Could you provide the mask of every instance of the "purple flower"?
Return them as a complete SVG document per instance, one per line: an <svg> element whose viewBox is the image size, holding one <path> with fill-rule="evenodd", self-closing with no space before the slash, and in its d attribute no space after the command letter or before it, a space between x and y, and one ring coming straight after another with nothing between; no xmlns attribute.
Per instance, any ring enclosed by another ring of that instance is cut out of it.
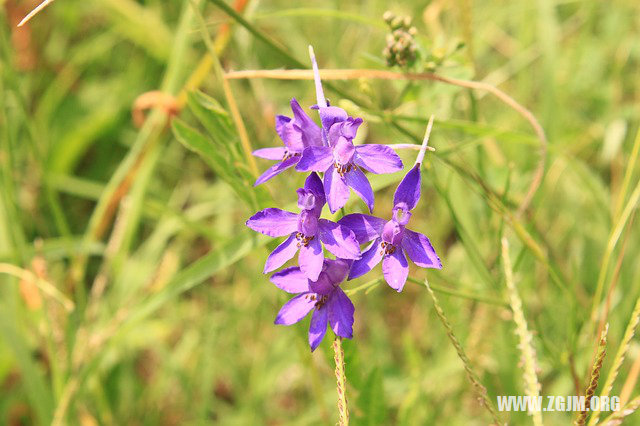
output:
<svg viewBox="0 0 640 426"><path fill-rule="evenodd" d="M349 279L358 277L368 272L382 260L382 269L385 280L391 287L399 292L402 290L408 275L408 263L405 254L419 267L442 269L442 264L429 239L424 235L405 228L411 216L410 212L416 205L421 195L420 190L421 181L420 166L418 162L407 174L400 183L394 195L394 206L392 212L392 219L388 221L372 216L360 214L349 214L337 222L348 227L354 232L359 243L374 242L362 252L362 257L354 262L350 271Z"/></svg>
<svg viewBox="0 0 640 426"><path fill-rule="evenodd" d="M350 195L349 186L367 204L369 211L373 211L374 203L374 195L370 184L362 170L366 170L378 174L392 173L401 170L403 166L402 161L389 146L376 144L354 145L353 140L359 127L363 122L361 118L349 117L343 109L336 107L329 106L319 108L323 129L326 133L328 146L310 146L305 148L295 170L304 172L309 171L324 172L324 188L330 210L332 214L345 205Z"/></svg>
<svg viewBox="0 0 640 426"><path fill-rule="evenodd" d="M270 254L265 264L264 273L274 271L289 260L299 251L299 263L301 269L310 280L317 280L323 267L324 255L321 242L333 254L337 257L345 259L356 259L360 257L360 251L359 244L353 232L348 228L326 219L321 219L320 215L325 202L325 197L322 182L316 173L311 173L305 182L304 187L297 190L300 213L298 214L275 208L269 208L261 211L252 216L246 223L248 227L256 231L272 237L279 237L288 235L289 237Z"/></svg>
<svg viewBox="0 0 640 426"><path fill-rule="evenodd" d="M279 114L276 118L276 131L284 143L285 147L269 148L260 149L253 152L254 156L270 160L277 160L280 161L268 169L257 179L254 185L262 184L276 175L298 163L305 148L311 146L319 146L323 144L322 133L320 128L303 110L295 98L290 102L293 113L293 119Z"/></svg>
<svg viewBox="0 0 640 426"><path fill-rule="evenodd" d="M316 349L325 335L328 322L336 335L346 338L353 338L354 306L339 285L345 278L349 270L350 262L342 259L331 260L326 258L323 264L322 271L316 280L311 280L297 267L287 268L273 275L270 280L279 288L289 293L298 294L286 303L279 312L274 322L281 325L291 325L298 322L303 318L313 309L309 332L309 343L312 351Z"/></svg>

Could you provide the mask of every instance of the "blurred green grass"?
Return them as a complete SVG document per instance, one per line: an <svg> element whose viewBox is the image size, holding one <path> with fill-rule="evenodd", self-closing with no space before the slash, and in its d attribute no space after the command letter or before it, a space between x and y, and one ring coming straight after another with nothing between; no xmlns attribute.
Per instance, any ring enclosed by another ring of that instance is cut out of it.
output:
<svg viewBox="0 0 640 426"><path fill-rule="evenodd" d="M285 297L260 272L272 242L251 234L243 223L259 206L288 205L303 177L288 173L267 184L265 192L254 192L221 83L211 70L198 89L221 104L214 116L228 126L222 134L202 120L196 93L180 114L181 122L218 142L219 164L208 163L178 142L161 111L151 112L141 129L135 126L130 114L137 96L156 89L177 96L207 51L189 1L58 0L21 30L14 26L38 2L9 0L0 2L0 262L19 266L52 283L77 304L70 314L27 281L0 275L0 424L74 424L332 424L337 420L331 349L327 341L311 356L306 345L306 321L289 328L271 324ZM428 115L436 116L421 203L413 216L413 228L428 234L445 264L442 271L411 270L418 283L429 277L441 304L489 397L524 394L522 359L509 306L483 302L508 300L499 247L502 236L509 237L515 279L537 355L542 395L572 395L585 390L597 340L591 316L594 303L602 312L610 288L608 352L603 383L640 293L638 224L634 220L638 202L630 197L640 178L634 146L640 122L639 7L635 1L445 2L390 3L373 0L354 2L249 2L241 15L303 65L309 43L313 45L322 68L384 68L385 27L381 17L386 9L411 16L426 47L449 49L462 41L467 46L437 70L444 75L490 82L512 96L538 116L549 137L546 177L529 210L515 222L512 216L524 196L537 164L537 142L527 123L510 108L483 93L432 82L357 80L333 82L326 95L335 103L369 120L361 132L370 143L413 143L422 134ZM355 340L344 342L352 422L359 424L488 424L491 416L480 406L424 286L409 283L401 295L380 284L353 294L356 311ZM230 86L253 148L278 144L273 123L275 113L287 114L291 96L307 106L315 102L311 81L231 80ZM219 61L226 70L293 68L296 63L236 24ZM640 346L635 338L610 395L620 395L626 383L634 398ZM207 29L214 38L231 19L212 2L200 2ZM377 214L388 211L398 174L377 179ZM571 413L542 413L546 424L568 424ZM500 413L511 424L531 424L526 413ZM346 283L351 290L381 274ZM629 217L619 220L630 199ZM364 208L355 199L351 211ZM409 164L414 153L403 154Z"/></svg>

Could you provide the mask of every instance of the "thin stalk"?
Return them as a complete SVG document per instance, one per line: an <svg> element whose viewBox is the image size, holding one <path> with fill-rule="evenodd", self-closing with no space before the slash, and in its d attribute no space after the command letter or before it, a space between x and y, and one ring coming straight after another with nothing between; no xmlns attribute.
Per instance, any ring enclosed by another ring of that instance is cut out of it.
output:
<svg viewBox="0 0 640 426"><path fill-rule="evenodd" d="M536 353L532 343L533 339L527 325L522 306L522 301L517 291L514 280L507 239L502 237L502 253L506 284L509 296L510 304L513 315L513 319L516 326L516 333L520 341L519 346L524 362L524 375L525 391L530 398L537 400L540 394L540 385L536 373L536 368L537 364ZM543 425L541 411L532 411L534 425L539 426Z"/></svg>
<svg viewBox="0 0 640 426"><path fill-rule="evenodd" d="M35 8L21 20L17 27L21 27L25 24L37 14L54 1L55 0L44 0Z"/></svg>
<svg viewBox="0 0 640 426"><path fill-rule="evenodd" d="M447 287L429 283L429 285L432 290L439 293L445 294L456 297L470 300L476 302L484 303L504 307L509 307L506 301L485 296L466 292L458 290L451 289ZM408 276L407 281L417 284L422 285L425 283L422 281Z"/></svg>
<svg viewBox="0 0 640 426"><path fill-rule="evenodd" d="M486 387L482 385L478 377L474 371L468 358L461 344L453 332L453 328L444 313L435 294L431 288L429 282L425 279L424 284L433 302L436 313L445 328L446 333L453 345L459 357L463 363L464 368L468 378L477 394L481 403L489 412L495 424L498 425L502 424L493 405L488 396Z"/></svg>
<svg viewBox="0 0 640 426"><path fill-rule="evenodd" d="M344 352L342 346L342 338L337 335L333 343L335 366L336 364L335 372L337 383L337 393L338 399L337 403L339 415L339 426L348 426L349 422L349 414L346 395L346 380L344 360Z"/></svg>
<svg viewBox="0 0 640 426"><path fill-rule="evenodd" d="M407 149L416 150L420 151L422 148L422 146L417 144L387 144L386 146L390 147L391 149L398 150ZM427 146L426 149L427 150L435 153L436 149L430 146Z"/></svg>
<svg viewBox="0 0 640 426"><path fill-rule="evenodd" d="M213 42L208 31L203 17L195 0L191 0L191 4L195 16L198 22L202 38L213 61L213 69L217 79L221 82L231 115L233 120L248 164L251 171L255 176L259 175L257 164L252 154L252 150L247 131L243 121L229 82L224 77L224 71L221 64Z"/></svg>
<svg viewBox="0 0 640 426"><path fill-rule="evenodd" d="M434 119L434 115L432 114L429 119L428 123L420 150L416 159L415 164L422 164L428 145L429 140L433 125Z"/></svg>
<svg viewBox="0 0 640 426"><path fill-rule="evenodd" d="M640 298L638 298L636 302L635 306L623 337L606 380L600 394L600 398L609 396L610 393L619 370L624 360L637 326L640 321ZM589 422L589 425L595 425L598 421L600 411L596 411L592 416Z"/></svg>
<svg viewBox="0 0 640 426"><path fill-rule="evenodd" d="M591 373L590 381L585 393L585 397L586 401L585 405L585 409L581 411L576 421L576 426L581 426L585 424L588 413L590 410L590 403L591 397L593 397L599 381L600 373L606 353L606 349L608 326L607 324L600 337L598 345L598 353L592 368Z"/></svg>
<svg viewBox="0 0 640 426"><path fill-rule="evenodd" d="M640 181L638 181L635 188L610 234L600 269L595 293L592 304L591 315L591 322L594 326L598 316L598 309L600 300L604 289L607 276L612 255L622 232L628 221L631 214L640 200Z"/></svg>

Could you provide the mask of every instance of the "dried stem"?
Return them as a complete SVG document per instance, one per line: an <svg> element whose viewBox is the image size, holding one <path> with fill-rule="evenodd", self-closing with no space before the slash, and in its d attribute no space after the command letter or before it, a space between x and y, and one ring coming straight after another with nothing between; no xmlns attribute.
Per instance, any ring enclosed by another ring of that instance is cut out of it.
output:
<svg viewBox="0 0 640 426"><path fill-rule="evenodd" d="M540 141L540 158L534 176L525 196L516 214L520 215L527 209L543 179L548 146L548 142L543 128L531 112L506 93L487 83L451 78L432 73L406 73L382 70L362 69L335 69L333 70L319 70L320 77L325 80L342 80L366 78L372 78L392 80L424 80L437 81L470 89L486 91L495 96L517 112L529 122ZM295 70L251 70L226 72L225 79L248 79L261 78L291 80L314 80L314 74L312 70L293 69Z"/></svg>
<svg viewBox="0 0 640 426"><path fill-rule="evenodd" d="M590 410L590 401L594 394L598 384L600 373L606 353L606 346L608 327L608 323L604 329L600 338L598 348L598 354L592 368L590 382L586 390L585 395L586 402L585 403L585 409L581 411L575 424L579 426L584 425L587 417L587 414Z"/></svg>
<svg viewBox="0 0 640 426"><path fill-rule="evenodd" d="M342 342L342 338L337 335L333 343L334 354L334 358L336 366L335 371L337 382L337 386L339 421L339 426L347 426L349 423L349 414L346 396L346 380L344 358L344 353L341 342Z"/></svg>
<svg viewBox="0 0 640 426"><path fill-rule="evenodd" d="M502 253L506 284L509 296L510 305L513 313L513 318L516 325L516 333L520 342L519 347L524 360L524 374L525 390L528 396L534 399L538 399L540 392L540 385L537 378L536 371L537 360L536 359L536 353L532 343L532 336L528 328L522 307L522 301L518 294L514 281L507 239L503 237L502 242ZM543 425L541 411L532 411L534 425L539 426Z"/></svg>
<svg viewBox="0 0 640 426"><path fill-rule="evenodd" d="M35 8L27 15L23 18L17 26L18 27L20 27L27 23L27 22L37 14L54 1L55 0L44 0Z"/></svg>

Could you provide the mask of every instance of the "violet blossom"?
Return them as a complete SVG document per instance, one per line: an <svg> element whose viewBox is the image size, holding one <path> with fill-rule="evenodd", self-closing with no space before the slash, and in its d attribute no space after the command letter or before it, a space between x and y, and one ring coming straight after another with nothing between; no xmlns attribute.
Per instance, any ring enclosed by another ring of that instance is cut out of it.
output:
<svg viewBox="0 0 640 426"><path fill-rule="evenodd" d="M407 278L409 269L406 255L419 267L441 269L443 265L426 235L405 228L411 217L410 211L414 209L421 195L420 184L421 186L420 162L417 162L399 184L394 195L394 206L392 212L392 219L388 221L380 218L362 214L349 214L337 222L348 227L354 232L359 243L374 242L362 252L362 257L354 262L349 274L349 280L358 277L368 272L381 261L383 274L387 283L398 292L402 291Z"/></svg>
<svg viewBox="0 0 640 426"><path fill-rule="evenodd" d="M310 145L303 150L301 158L296 167L297 171L303 172L307 171L324 172L324 188L330 210L333 214L345 205L350 195L349 186L366 203L369 211L373 212L374 198L372 187L362 170L378 174L392 173L402 169L403 163L397 154L389 146L376 144L354 145L353 140L359 127L364 121L360 118L349 117L345 110L334 106L329 106L325 100L315 57L310 49L311 58L313 67L319 113L322 124L322 134L323 146Z"/></svg>
<svg viewBox="0 0 640 426"><path fill-rule="evenodd" d="M306 147L322 145L322 135L320 127L305 113L295 98L293 98L290 103L293 114L293 118L282 115L276 116L276 131L284 143L284 147L267 148L259 149L253 152L253 155L264 159L273 160L278 160L278 162L263 173L256 181L254 186L261 184L287 169L295 165L299 162L303 151Z"/></svg>
<svg viewBox="0 0 640 426"><path fill-rule="evenodd" d="M350 261L339 259L334 260L324 259L322 270L316 281L309 279L300 267L290 267L276 273L271 277L271 281L279 288L289 293L298 294L282 307L273 323L281 325L291 325L298 322L313 310L308 337L309 344L312 351L317 348L325 335L328 322L336 335L345 338L352 338L353 334L354 312L354 305L340 287L340 283L344 281L349 270Z"/></svg>
<svg viewBox="0 0 640 426"><path fill-rule="evenodd" d="M304 149L302 156L296 167L297 171L309 171L324 172L324 188L330 210L332 214L345 205L350 195L349 186L366 203L369 211L373 211L374 203L374 197L372 187L362 170L378 174L392 173L401 170L403 166L402 161L392 148L385 145L375 144L354 145L353 140L359 127L363 122L361 118L349 117L343 109L336 107L319 108L323 127L327 132L328 146L310 146Z"/></svg>
<svg viewBox="0 0 640 426"><path fill-rule="evenodd" d="M322 182L316 173L311 173L306 180L303 188L297 189L299 213L294 213L275 208L268 208L257 213L247 220L246 225L253 230L272 237L289 236L268 257L265 264L264 273L273 271L280 267L294 256L299 251L298 259L301 269L310 280L317 280L322 269L324 259L323 246L337 257L345 259L358 259L360 255L359 245L353 232L348 228L326 219L321 219L320 215L325 202L325 197Z"/></svg>

